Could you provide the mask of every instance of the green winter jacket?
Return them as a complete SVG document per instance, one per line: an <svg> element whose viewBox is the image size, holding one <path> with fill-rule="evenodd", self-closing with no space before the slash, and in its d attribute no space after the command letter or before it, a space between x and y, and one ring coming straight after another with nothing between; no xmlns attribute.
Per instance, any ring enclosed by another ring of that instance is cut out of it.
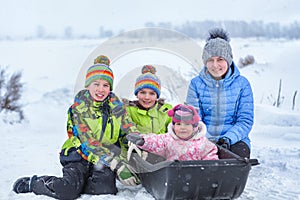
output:
<svg viewBox="0 0 300 200"><path fill-rule="evenodd" d="M130 116L133 123L135 123L136 127L139 131L139 132L144 134L149 133L154 133L159 134L166 133L167 131L168 124L171 123L172 119L167 114L168 110L172 109L172 105L167 103L164 103L164 99L160 99L156 102L155 106L148 110L143 109L138 107L138 102L137 100L133 101L129 101L125 99L123 99L123 103L125 104L128 115Z"/></svg>
<svg viewBox="0 0 300 200"><path fill-rule="evenodd" d="M68 139L63 145L62 149L65 155L67 155L70 148L76 148L78 153L86 160L94 164L98 163L99 161L103 164L110 165L106 162L107 158L113 156L112 151L121 148L123 153L126 152L126 145L125 134L138 131L126 113L123 103L111 92L108 98L102 102L97 102L92 99L88 90L82 90L76 95L74 103L68 110L68 119L67 123Z"/></svg>

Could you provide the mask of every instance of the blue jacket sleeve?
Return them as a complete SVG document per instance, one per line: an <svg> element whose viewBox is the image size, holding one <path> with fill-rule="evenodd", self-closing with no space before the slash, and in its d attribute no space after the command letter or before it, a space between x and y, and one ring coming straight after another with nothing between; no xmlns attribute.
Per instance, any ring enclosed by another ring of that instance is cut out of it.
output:
<svg viewBox="0 0 300 200"><path fill-rule="evenodd" d="M236 110L236 120L235 118L236 123L228 130L224 136L229 138L231 140L231 144L235 144L237 142L242 140L248 136L252 128L253 123L254 119L254 106L253 95L251 87L249 82L245 78L245 85L241 91L239 98L238 108Z"/></svg>

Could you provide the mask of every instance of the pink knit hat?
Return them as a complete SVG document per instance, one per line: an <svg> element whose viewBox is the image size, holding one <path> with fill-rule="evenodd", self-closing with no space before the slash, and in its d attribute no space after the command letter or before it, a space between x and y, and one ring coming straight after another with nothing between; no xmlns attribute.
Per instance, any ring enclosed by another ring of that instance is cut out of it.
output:
<svg viewBox="0 0 300 200"><path fill-rule="evenodd" d="M200 120L201 120L195 108L191 106L187 105L178 104L172 109L168 111L168 116L172 117L172 122L173 124L179 122L189 123L193 125L194 127L198 126Z"/></svg>

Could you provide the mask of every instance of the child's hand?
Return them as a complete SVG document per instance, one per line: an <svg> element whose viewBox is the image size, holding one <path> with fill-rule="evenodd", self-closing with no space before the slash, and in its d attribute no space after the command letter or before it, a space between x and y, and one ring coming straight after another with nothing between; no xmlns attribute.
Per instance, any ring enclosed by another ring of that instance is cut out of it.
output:
<svg viewBox="0 0 300 200"><path fill-rule="evenodd" d="M121 168L118 168L116 172L117 174L118 179L123 185L130 186L135 186L140 184L140 180L139 179L135 173L131 171L127 164L123 163L120 167Z"/></svg>
<svg viewBox="0 0 300 200"><path fill-rule="evenodd" d="M142 136L138 133L131 133L127 135L126 138L127 140L139 146L143 146L144 142L145 142Z"/></svg>
<svg viewBox="0 0 300 200"><path fill-rule="evenodd" d="M116 172L118 179L121 183L127 186L134 186L140 184L140 182L137 176L130 168L126 162L121 158L117 156L111 161L110 165L110 169L115 172Z"/></svg>

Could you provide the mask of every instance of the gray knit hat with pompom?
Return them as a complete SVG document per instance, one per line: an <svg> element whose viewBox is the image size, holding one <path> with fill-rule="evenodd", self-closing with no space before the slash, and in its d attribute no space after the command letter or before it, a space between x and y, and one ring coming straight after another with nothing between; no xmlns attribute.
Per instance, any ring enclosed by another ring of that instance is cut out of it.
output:
<svg viewBox="0 0 300 200"><path fill-rule="evenodd" d="M231 47L229 43L230 39L227 32L226 31L222 29L217 28L209 31L209 36L206 41L206 46L205 44L202 56L203 63L206 65L207 60L212 57L215 56L223 57L227 62L229 67L232 63L232 59L233 59Z"/></svg>

